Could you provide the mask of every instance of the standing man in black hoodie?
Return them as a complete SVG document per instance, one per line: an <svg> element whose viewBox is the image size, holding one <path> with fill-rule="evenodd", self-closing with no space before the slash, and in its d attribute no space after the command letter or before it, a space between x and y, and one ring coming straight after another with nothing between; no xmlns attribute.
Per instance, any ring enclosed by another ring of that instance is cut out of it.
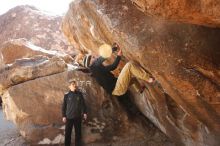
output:
<svg viewBox="0 0 220 146"><path fill-rule="evenodd" d="M77 86L76 81L73 81L73 80L69 82L69 87L70 91L64 95L64 98L62 108L62 113L63 119L62 119L66 126L65 127L65 146L70 146L71 144L71 136L73 125L75 129L75 145L77 146L81 146L81 130L82 116L86 121L87 117L87 114L85 102L83 96L83 94L79 91L77 90Z"/></svg>

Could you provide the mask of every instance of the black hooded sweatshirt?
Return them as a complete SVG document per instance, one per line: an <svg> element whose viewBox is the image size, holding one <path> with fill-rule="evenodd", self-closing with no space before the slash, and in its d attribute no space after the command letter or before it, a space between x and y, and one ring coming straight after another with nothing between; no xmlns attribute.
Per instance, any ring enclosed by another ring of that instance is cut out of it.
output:
<svg viewBox="0 0 220 146"><path fill-rule="evenodd" d="M76 90L77 91L70 91L64 95L64 98L62 108L62 116L67 118L70 119L77 118L81 118L82 116L82 114L86 114L87 113L86 108L86 106L83 95L81 92Z"/></svg>

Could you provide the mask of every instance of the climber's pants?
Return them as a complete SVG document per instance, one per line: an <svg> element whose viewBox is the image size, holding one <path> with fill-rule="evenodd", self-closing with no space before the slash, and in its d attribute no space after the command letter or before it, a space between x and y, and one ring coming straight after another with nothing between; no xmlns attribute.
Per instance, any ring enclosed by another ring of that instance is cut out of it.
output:
<svg viewBox="0 0 220 146"><path fill-rule="evenodd" d="M123 68L121 72L118 77L115 87L112 93L114 95L120 96L121 95L125 94L127 90L132 77L133 74L133 76L146 81L150 78L150 75L140 66L136 63L132 61L129 61Z"/></svg>
<svg viewBox="0 0 220 146"><path fill-rule="evenodd" d="M71 136L73 127L74 125L75 133L75 145L77 146L81 146L81 125L82 119L80 118L76 118L72 119L67 119L65 129L65 146L70 146L71 144Z"/></svg>

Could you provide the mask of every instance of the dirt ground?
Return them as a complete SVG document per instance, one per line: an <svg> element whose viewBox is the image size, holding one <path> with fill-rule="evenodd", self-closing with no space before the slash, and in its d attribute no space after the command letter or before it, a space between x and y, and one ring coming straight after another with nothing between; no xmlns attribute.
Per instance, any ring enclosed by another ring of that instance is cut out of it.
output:
<svg viewBox="0 0 220 146"><path fill-rule="evenodd" d="M12 122L5 120L3 112L1 106L0 107L0 146L34 146L36 145L31 145L26 143L25 141L19 133L16 127ZM147 146L145 145L152 146L159 146L157 142L149 140L150 139L146 140L146 141L142 139L138 140L127 140L115 143L94 143L83 145L86 146ZM172 146L174 145L166 141L164 141L164 145L168 146ZM65 146L63 145L53 145L56 146ZM42 146L46 146L46 145L40 145ZM75 145L73 144L72 144L73 146ZM50 146L48 144L47 146Z"/></svg>
<svg viewBox="0 0 220 146"><path fill-rule="evenodd" d="M2 108L0 105L0 146L26 146L24 139L23 139L16 128L16 126L11 122L4 119L3 110L2 112Z"/></svg>

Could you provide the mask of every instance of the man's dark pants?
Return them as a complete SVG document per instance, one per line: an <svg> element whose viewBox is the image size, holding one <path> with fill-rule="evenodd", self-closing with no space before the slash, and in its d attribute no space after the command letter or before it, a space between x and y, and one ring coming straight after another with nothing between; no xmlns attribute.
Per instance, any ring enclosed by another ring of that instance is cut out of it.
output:
<svg viewBox="0 0 220 146"><path fill-rule="evenodd" d="M70 146L71 144L71 135L73 127L74 125L75 133L75 146L81 146L81 125L82 119L79 117L71 119L67 119L66 123L65 132L65 146Z"/></svg>

